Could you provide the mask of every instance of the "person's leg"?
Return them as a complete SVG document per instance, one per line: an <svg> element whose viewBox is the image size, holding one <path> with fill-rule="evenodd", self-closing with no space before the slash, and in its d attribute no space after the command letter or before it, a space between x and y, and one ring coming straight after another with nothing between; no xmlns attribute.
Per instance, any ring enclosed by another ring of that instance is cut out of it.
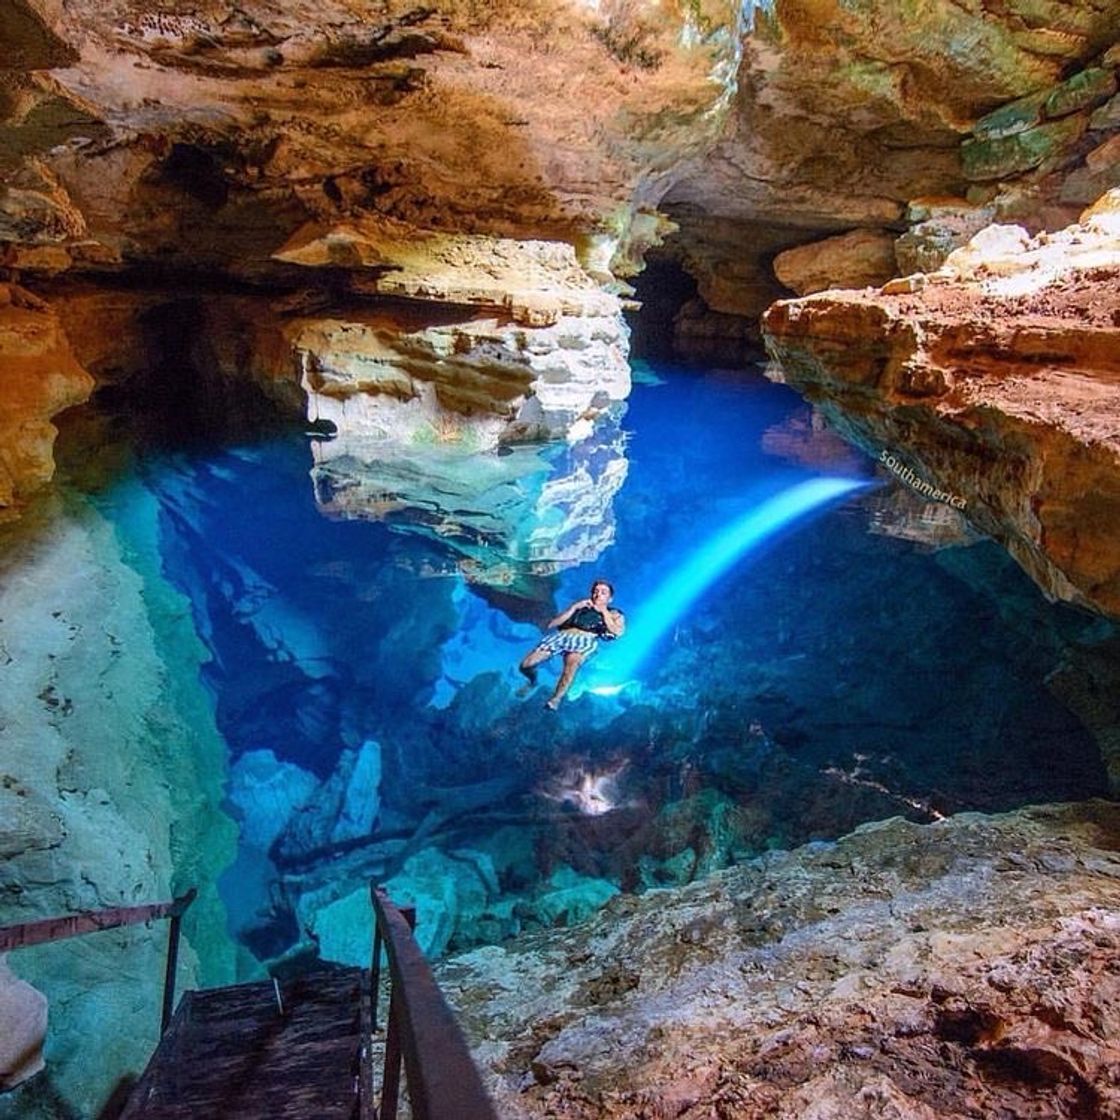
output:
<svg viewBox="0 0 1120 1120"><path fill-rule="evenodd" d="M587 654L574 651L568 651L563 654L563 668L552 696L546 706L555 711L570 686L579 667L585 659Z"/></svg>
<svg viewBox="0 0 1120 1120"><path fill-rule="evenodd" d="M519 670L526 678L530 687L535 687L537 683L537 667L552 655L552 651L538 646L529 652L519 665Z"/></svg>

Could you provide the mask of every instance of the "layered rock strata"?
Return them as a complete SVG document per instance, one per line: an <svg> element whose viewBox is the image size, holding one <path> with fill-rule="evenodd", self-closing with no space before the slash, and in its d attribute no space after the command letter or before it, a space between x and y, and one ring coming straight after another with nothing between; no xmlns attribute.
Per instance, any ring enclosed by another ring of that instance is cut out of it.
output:
<svg viewBox="0 0 1120 1120"><path fill-rule="evenodd" d="M591 433L593 415L629 395L626 329L617 297L599 290L566 244L441 235L401 229L391 238L377 231L350 231L300 239L277 252L280 259L321 266L340 248L368 259L377 272L364 285L379 295L413 300L413 310L332 318L295 319L288 331L300 363L311 416L330 423L341 437L335 446L344 453L352 443L403 444L422 442L457 444L467 450L495 450L500 444L560 437L577 440ZM432 321L441 309L446 322Z"/></svg>
<svg viewBox="0 0 1120 1120"><path fill-rule="evenodd" d="M866 826L839 841L766 856L679 890L618 898L583 926L472 952L439 965L438 976L461 1016L503 1115L513 1117L775 1117L837 1116L950 1118L973 1114L1056 1118L1112 1115L1120 1103L1116 1078L1120 1008L1120 808L1097 801L1080 806L1046 807L993 817L967 814L924 827L896 820Z"/></svg>
<svg viewBox="0 0 1120 1120"><path fill-rule="evenodd" d="M939 272L890 283L880 291L830 292L777 304L763 318L767 343L784 379L819 404L839 430L877 457L895 463L911 485L954 502L978 529L999 539L1047 594L1120 617L1120 344L1120 192L1114 191L1064 232L1033 237L1019 227L989 227L951 256Z"/></svg>
<svg viewBox="0 0 1120 1120"><path fill-rule="evenodd" d="M698 279L701 296L715 313L759 315L764 305L749 307L734 285L720 284L719 277L768 269L776 254L805 244L808 255L834 255L833 236L902 236L903 271L938 266L945 255L994 218L1022 222L1034 231L1068 225L1081 207L1115 183L1117 111L1112 100L1120 21L1113 10L1046 3L1030 13L973 12L940 0L915 10L797 0L772 7L756 7L744 46L734 110L719 144L681 169L659 204L682 228L670 249ZM922 215L924 202L949 203L970 217ZM766 245L753 245L742 231L753 226L766 228ZM834 282L849 287L872 281L837 274ZM926 257L914 263L915 240ZM978 224L970 215L986 209Z"/></svg>

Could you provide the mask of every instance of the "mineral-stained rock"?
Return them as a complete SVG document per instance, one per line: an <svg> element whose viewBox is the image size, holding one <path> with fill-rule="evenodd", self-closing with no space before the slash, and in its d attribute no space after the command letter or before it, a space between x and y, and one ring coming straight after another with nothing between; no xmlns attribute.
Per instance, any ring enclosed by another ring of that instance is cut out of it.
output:
<svg viewBox="0 0 1120 1120"><path fill-rule="evenodd" d="M990 818L970 813L924 827L896 820L865 826L843 839L764 857L677 890L617 898L584 925L471 952L438 965L437 975L461 1017L504 1117L733 1116L747 1120L769 1117L957 1117L968 1115L1069 1118L1109 1114L1116 1109L1120 993L1115 972L1120 940L1120 809L1106 801L1077 806L1043 807Z"/></svg>
<svg viewBox="0 0 1120 1120"><path fill-rule="evenodd" d="M0 244L4 244L3 262L8 267L28 269L27 259L16 255L16 248L65 241L81 242L86 232L84 219L49 168L39 160L28 160L19 173L9 178L0 188ZM71 256L63 250L68 265Z"/></svg>
<svg viewBox="0 0 1120 1120"><path fill-rule="evenodd" d="M801 296L832 288L879 287L896 273L895 237L883 230L857 230L852 232L784 251L774 261L775 274L784 285Z"/></svg>
<svg viewBox="0 0 1120 1120"><path fill-rule="evenodd" d="M61 15L61 5L55 0L13 0L0 11L0 40L5 46L4 67L16 70L36 70L67 65L76 60L77 52L73 47L63 41L52 28Z"/></svg>
<svg viewBox="0 0 1120 1120"><path fill-rule="evenodd" d="M1043 116L1050 119L1059 118L1099 104L1117 93L1117 79L1111 68L1091 67L1079 72L1049 91L1042 105Z"/></svg>
<svg viewBox="0 0 1120 1120"><path fill-rule="evenodd" d="M890 454L934 488L962 499L971 523L1000 540L1047 593L1120 617L1120 367L1120 194L1114 191L1069 230L1032 239L1016 227L990 227L949 257L943 269L912 294L832 293L774 305L764 319L768 345L790 383L821 404L843 432L877 455Z"/></svg>
<svg viewBox="0 0 1120 1120"><path fill-rule="evenodd" d="M136 260L168 252L175 260L252 269L311 216L331 222L342 216L371 213L424 226L522 236L551 229L560 236L617 230L616 244L624 255L631 209L640 210L645 177L713 142L729 105L729 80L739 51L739 5L711 0L683 9L612 2L592 11L576 3L546 5L527 0L487 11L455 0L427 10L395 1L373 12L336 2L278 8L252 0L231 15L225 5L204 2L188 12L148 11L140 3L54 7L39 23L81 55L55 77L66 94L98 110L118 142L105 149L56 154L55 165L88 214L95 235L125 237Z"/></svg>
<svg viewBox="0 0 1120 1120"><path fill-rule="evenodd" d="M1012 135L988 140L973 139L964 143L961 150L963 175L968 179L975 181L1007 179L1038 167L1068 148L1081 137L1088 124L1088 117L1082 114L1051 121Z"/></svg>
<svg viewBox="0 0 1120 1120"><path fill-rule="evenodd" d="M0 284L0 517L53 475L53 443L57 433L50 419L64 408L86 400L93 386L93 378L75 361L57 315L40 300L18 286Z"/></svg>

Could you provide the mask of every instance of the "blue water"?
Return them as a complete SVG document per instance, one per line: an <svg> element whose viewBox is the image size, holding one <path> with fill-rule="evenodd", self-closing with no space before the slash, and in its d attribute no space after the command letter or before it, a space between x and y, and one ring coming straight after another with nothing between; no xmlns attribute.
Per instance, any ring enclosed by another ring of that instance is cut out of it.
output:
<svg viewBox="0 0 1120 1120"><path fill-rule="evenodd" d="M508 585L463 576L501 544L433 531L431 515L399 510L385 522L317 505L311 438L302 432L243 446L163 454L146 461L143 477L160 498L166 575L191 598L198 631L213 655L204 671L233 765L264 750L299 788L329 782L344 751L378 750L377 812L369 837L319 837L302 853L292 834L228 872L224 884L239 935L262 957L287 952L298 937L297 895L313 884L398 876L422 852L486 862L487 901L435 948L456 947L553 920L527 903L559 875L629 890L677 881L768 848L837 835L864 821L902 813L920 821L963 809L994 809L1105 792L1104 773L1092 737L1045 681L1054 668L1101 635L1093 619L1049 604L991 541L944 549L882 533L884 504L898 485L875 476L873 461L814 429L805 403L755 373L659 368L639 383L608 444L546 454L538 475L624 461L625 473L588 555L553 573L511 553ZM632 629L588 663L559 713L543 709L557 664L545 666L539 692L519 698L516 667L554 611L583 596L596 576L609 579ZM265 888L262 874L282 900L267 919L245 909ZM792 495L806 500L787 517L775 516L775 503ZM244 813L231 777L231 813Z"/></svg>

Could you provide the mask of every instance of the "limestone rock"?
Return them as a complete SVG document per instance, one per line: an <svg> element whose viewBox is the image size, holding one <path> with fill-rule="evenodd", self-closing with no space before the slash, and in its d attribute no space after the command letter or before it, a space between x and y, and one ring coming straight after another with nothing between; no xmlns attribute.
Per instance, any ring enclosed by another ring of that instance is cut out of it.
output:
<svg viewBox="0 0 1120 1120"><path fill-rule="evenodd" d="M166 587L156 546L155 511L136 490L104 497L131 505L112 525L88 503L39 501L21 523L4 528L0 565L0 607L4 685L0 694L0 907L5 925L89 909L161 901L193 885L200 893L185 917L179 979L182 984L227 982L233 978L232 955L216 875L233 854L233 825L219 809L224 749L213 727L213 710L197 676L202 654L183 599ZM121 1077L140 1072L156 1040L166 930L138 928L23 950L11 960L20 975L46 995L54 1009L48 1054L50 1083L61 1111L95 1116ZM89 1061L91 1037L99 1038L96 1063Z"/></svg>
<svg viewBox="0 0 1120 1120"><path fill-rule="evenodd" d="M784 285L801 296L831 288L879 287L897 271L893 236L885 231L858 230L784 251L774 261L775 274Z"/></svg>
<svg viewBox="0 0 1120 1120"><path fill-rule="evenodd" d="M7 243L0 259L9 267L29 269L28 259L15 254L20 246L51 244L66 241L82 242L86 233L85 220L48 166L40 160L28 159L17 174L0 186L0 243ZM69 265L71 255L60 247L56 247Z"/></svg>
<svg viewBox="0 0 1120 1120"><path fill-rule="evenodd" d="M61 410L86 400L94 386L91 376L75 361L57 315L24 289L13 285L0 285L0 375L3 381L0 405L0 514L10 511L54 474L53 447L56 430L50 419Z"/></svg>
<svg viewBox="0 0 1120 1120"><path fill-rule="evenodd" d="M369 838L380 809L381 747L376 741L368 740L357 750L344 750L328 778L301 800L292 799L288 804L289 817L284 824L276 846L280 858L303 857L314 851Z"/></svg>
<svg viewBox="0 0 1120 1120"><path fill-rule="evenodd" d="M585 919L598 911L613 897L618 894L618 887L609 881L581 875L568 866L563 865L554 869L546 885L530 900L526 901L525 908L535 921L544 926L570 926Z"/></svg>
<svg viewBox="0 0 1120 1120"><path fill-rule="evenodd" d="M515 322L528 326L549 326L564 316L607 316L619 313L617 298L602 292L578 263L573 247L563 243L430 232L391 222L376 227L367 222L360 227L356 222L326 230L316 227L302 229L275 254L276 259L312 267L347 266L377 270L376 278L358 288L386 295L453 305L478 306L507 311Z"/></svg>
<svg viewBox="0 0 1120 1120"><path fill-rule="evenodd" d="M700 152L713 141L730 106L730 85L738 52L739 5L713 0L685 9L614 3L592 10L576 2L544 7L527 0L487 12L457 1L423 12L394 1L374 16L330 0L325 4L277 8L254 1L233 12L209 2L186 14L70 4L39 24L72 45L74 64L54 74L67 95L95 109L114 136L108 149L56 153L52 162L89 217L93 236L127 240L133 260L153 260L166 251L179 261L204 259L220 268L256 268L311 216L329 225L354 215L377 214L433 230L445 228L520 237L553 229L563 236L618 231L618 255L647 233L629 218L642 210L645 176L678 156Z"/></svg>
<svg viewBox="0 0 1120 1120"><path fill-rule="evenodd" d="M959 137L995 105L1041 94L1039 103L1066 77L1069 67L1088 64L1119 33L1114 12L1073 12L1066 4L1046 3L1029 29L1014 16L974 11L940 0L916 12L869 7L815 0L755 8L740 67L738 111L721 142L693 166L685 168L661 203L676 220L695 208L708 215L775 222L823 231L855 225L874 226L894 222L908 198L952 191L960 178ZM1076 126L1055 122L1055 130L1064 136Z"/></svg>
<svg viewBox="0 0 1120 1120"><path fill-rule="evenodd" d="M385 271L369 284L376 292L449 306L443 317L385 313L336 319L295 321L288 332L302 363L311 416L332 423L343 441L408 444L418 440L454 444L469 450L494 450L499 443L563 436L579 439L590 430L583 419L628 395L627 333L617 298L601 291L579 265L570 245L419 234L390 236L368 229L360 237L352 231L345 243ZM312 240L300 239L277 255L290 261L317 262L342 235L336 232ZM486 309L472 315L453 310L473 306Z"/></svg>
<svg viewBox="0 0 1120 1120"><path fill-rule="evenodd" d="M1074 1118L1116 1107L1117 1023L1120 1001L1113 968L1120 941L1120 867L1116 839L1120 818L1116 805L1099 801L1082 806L1042 807L994 817L966 814L924 827L895 820L869 825L838 841L765 856L680 889L618 898L584 925L467 953L440 963L436 974L463 1022L502 1115L519 1118L561 1115L599 1120L644 1115L767 1117L957 1117L971 1113Z"/></svg>
<svg viewBox="0 0 1120 1120"><path fill-rule="evenodd" d="M971 181L1007 179L1038 167L1067 149L1081 137L1088 124L1088 117L1082 114L1044 123L1009 136L990 139L973 139L964 143L961 150L963 174Z"/></svg>
<svg viewBox="0 0 1120 1120"><path fill-rule="evenodd" d="M1111 68L1099 67L1090 67L1075 74L1048 92L1042 106L1042 114L1049 119L1060 118L1087 108L1095 107L1113 96L1117 91L1117 79Z"/></svg>
<svg viewBox="0 0 1120 1120"><path fill-rule="evenodd" d="M1033 239L1017 227L990 227L946 260L941 282L909 295L829 294L775 305L764 320L769 348L790 383L821 403L843 432L872 452L900 454L937 488L963 498L972 524L1002 541L1037 583L1054 597L1082 603L1113 616L1120 616L1120 559L1115 528L1120 521L1120 398L1116 385L1117 330L1120 319L1120 245L1117 228L1120 193L1112 192L1075 227Z"/></svg>
<svg viewBox="0 0 1120 1120"><path fill-rule="evenodd" d="M964 199L948 198L910 200L906 218L911 224L909 230L895 241L895 252L899 272L904 276L919 272L933 272L940 268L949 253L965 244L994 219L993 207L973 205Z"/></svg>
<svg viewBox="0 0 1120 1120"><path fill-rule="evenodd" d="M1094 112L1090 120L1090 130L1099 131L1120 128L1120 93Z"/></svg>
<svg viewBox="0 0 1120 1120"><path fill-rule="evenodd" d="M482 853L445 853L435 848L425 848L410 856L399 873L383 884L390 897L398 906L414 906L416 910L416 937L425 955L434 958L443 954L454 937L458 926L477 918L497 895L497 884L492 865ZM372 910L368 886L355 890L326 906L321 895L307 894L300 899L308 927L314 931L322 957L329 960L364 965L368 962L372 943Z"/></svg>
<svg viewBox="0 0 1120 1120"><path fill-rule="evenodd" d="M312 475L318 507L330 517L384 520L400 531L429 536L457 557L459 568L470 582L528 594L533 579L597 558L615 539L614 498L626 479L628 464L619 427L602 418L591 434L571 445L560 457L528 445L502 449L501 454L478 450L476 442L467 442L470 420L451 417L421 426L411 442L372 438L371 433L348 429L334 440L315 443Z"/></svg>

